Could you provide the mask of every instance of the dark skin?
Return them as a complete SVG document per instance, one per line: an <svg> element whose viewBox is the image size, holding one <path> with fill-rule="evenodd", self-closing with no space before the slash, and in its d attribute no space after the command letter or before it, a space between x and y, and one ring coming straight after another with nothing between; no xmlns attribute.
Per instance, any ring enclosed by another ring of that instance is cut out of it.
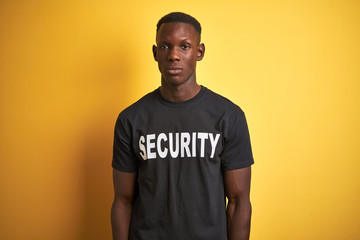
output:
<svg viewBox="0 0 360 240"><path fill-rule="evenodd" d="M113 169L114 196L114 199L111 210L111 217L113 240L128 240L131 215L134 198L136 182L136 174L123 172Z"/></svg>
<svg viewBox="0 0 360 240"><path fill-rule="evenodd" d="M157 32L156 40L157 46L153 46L153 51L154 59L158 62L158 66L161 73L161 84L160 91L163 97L169 101L178 102L189 100L198 94L201 88L196 81L196 63L204 58L205 48L204 44L200 44L200 35L191 24L177 23L163 23ZM251 167L223 172L225 192L228 199L227 214L228 240L248 240L250 231L251 205L249 197L250 193ZM134 200L137 181L136 173L128 173L119 171L115 169L113 170L114 192L114 200L111 212L112 231L114 240L128 240L132 208Z"/></svg>
<svg viewBox="0 0 360 240"><path fill-rule="evenodd" d="M205 48L204 44L200 43L200 35L192 25L184 23L174 22L176 23L170 23L162 24L159 29L156 38L157 46L153 46L153 51L154 59L158 62L158 66L161 73L161 84L160 91L164 98L170 101L177 102L185 101L194 97L199 92L201 88L196 81L196 62L202 60L205 52Z"/></svg>
<svg viewBox="0 0 360 240"><path fill-rule="evenodd" d="M249 196L250 194L251 167L239 169L228 171L224 171L224 184L226 195L228 199L227 214L227 240L249 240L250 231L251 215L252 210Z"/></svg>

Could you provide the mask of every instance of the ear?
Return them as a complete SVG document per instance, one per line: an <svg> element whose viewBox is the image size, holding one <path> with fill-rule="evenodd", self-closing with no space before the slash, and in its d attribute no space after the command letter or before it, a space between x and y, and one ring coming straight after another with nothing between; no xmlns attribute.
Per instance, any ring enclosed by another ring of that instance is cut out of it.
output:
<svg viewBox="0 0 360 240"><path fill-rule="evenodd" d="M205 52L205 45L202 43L198 45L197 61L201 61L203 59Z"/></svg>
<svg viewBox="0 0 360 240"><path fill-rule="evenodd" d="M157 48L154 44L152 48L153 54L153 58L154 56L155 61L157 61Z"/></svg>

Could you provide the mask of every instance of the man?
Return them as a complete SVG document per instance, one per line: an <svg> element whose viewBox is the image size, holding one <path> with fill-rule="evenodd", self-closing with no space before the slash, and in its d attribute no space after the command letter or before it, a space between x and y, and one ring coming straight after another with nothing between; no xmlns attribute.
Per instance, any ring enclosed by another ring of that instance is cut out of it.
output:
<svg viewBox="0 0 360 240"><path fill-rule="evenodd" d="M200 43L201 27L198 21L189 15L177 12L166 15L157 24L156 44L153 48L153 53L161 74L161 86L120 113L115 126L113 161L114 192L115 196L112 208L112 226L114 239L149 240L165 239L182 240L226 240L249 239L251 211L251 206L249 198L251 171L250 167L253 161L247 125L243 111L237 106L225 98L196 83L196 63L204 58L205 45ZM228 199L228 204L226 209L225 195Z"/></svg>

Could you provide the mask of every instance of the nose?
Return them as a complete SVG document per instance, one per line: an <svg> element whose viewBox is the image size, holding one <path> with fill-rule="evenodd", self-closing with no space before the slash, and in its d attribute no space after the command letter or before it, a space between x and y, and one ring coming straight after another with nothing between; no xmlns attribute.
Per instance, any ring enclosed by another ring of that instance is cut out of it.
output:
<svg viewBox="0 0 360 240"><path fill-rule="evenodd" d="M179 49L177 47L174 47L170 48L170 50L168 56L168 60L171 61L178 61L180 60L180 56Z"/></svg>

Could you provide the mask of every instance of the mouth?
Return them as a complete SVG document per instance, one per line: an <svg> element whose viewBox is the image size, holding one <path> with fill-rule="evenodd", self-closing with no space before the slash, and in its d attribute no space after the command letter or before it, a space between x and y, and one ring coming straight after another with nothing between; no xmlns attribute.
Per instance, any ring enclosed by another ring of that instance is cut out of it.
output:
<svg viewBox="0 0 360 240"><path fill-rule="evenodd" d="M180 74L183 70L182 68L176 67L168 67L170 68L166 68L166 72L171 75L175 75Z"/></svg>

